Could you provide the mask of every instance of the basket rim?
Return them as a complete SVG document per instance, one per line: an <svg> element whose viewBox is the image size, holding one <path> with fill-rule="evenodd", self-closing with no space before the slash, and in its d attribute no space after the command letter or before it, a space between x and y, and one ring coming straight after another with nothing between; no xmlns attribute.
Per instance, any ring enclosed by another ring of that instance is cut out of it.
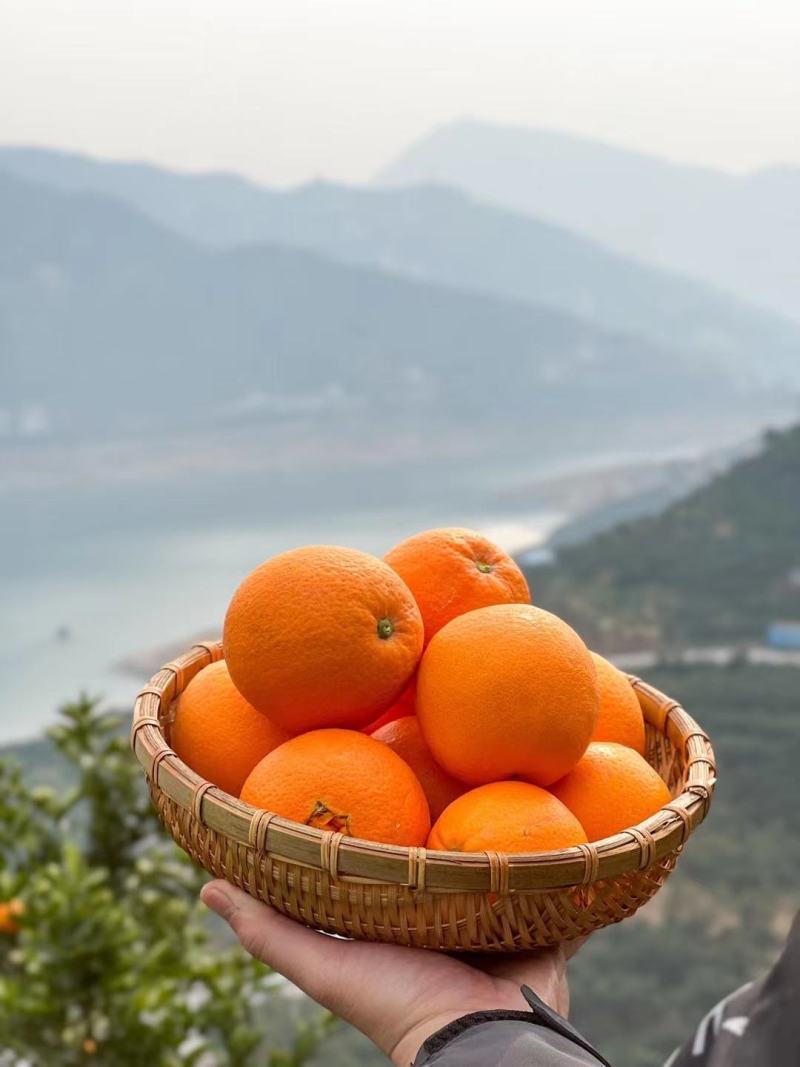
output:
<svg viewBox="0 0 800 1067"><path fill-rule="evenodd" d="M250 806L195 773L168 745L164 731L174 700L201 669L223 658L222 643L217 640L198 643L157 671L135 699L130 744L154 791L162 793L186 810L199 829L204 827L224 836L230 845L329 873L335 880L396 885L435 892L506 892L583 886L645 869L681 847L706 816L716 782L716 762L709 737L680 704L635 676L628 675L646 720L684 754L686 789L647 820L601 840L556 851L506 854L497 852L461 853L384 844L317 829Z"/></svg>

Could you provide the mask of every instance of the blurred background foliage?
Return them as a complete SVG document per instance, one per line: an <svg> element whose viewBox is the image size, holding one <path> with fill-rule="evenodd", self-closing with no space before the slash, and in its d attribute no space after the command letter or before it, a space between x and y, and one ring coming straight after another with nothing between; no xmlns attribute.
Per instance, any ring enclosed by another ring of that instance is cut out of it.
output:
<svg viewBox="0 0 800 1067"><path fill-rule="evenodd" d="M35 775L11 758L0 761L0 899L6 906L0 917L0 1064L71 1067L91 1063L108 1067L217 1067L296 1067L307 1062L334 1022L324 1012L306 1010L281 979L225 941L196 897L204 877L159 831L137 764L130 757L120 716L101 713L91 700L83 699L66 706L48 736L58 758L53 785L35 785Z"/></svg>

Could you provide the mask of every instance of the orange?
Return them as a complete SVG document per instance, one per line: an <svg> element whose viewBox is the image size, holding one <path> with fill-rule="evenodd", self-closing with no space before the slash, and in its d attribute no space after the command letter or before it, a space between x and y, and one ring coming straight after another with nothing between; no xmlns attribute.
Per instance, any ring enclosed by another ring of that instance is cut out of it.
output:
<svg viewBox="0 0 800 1067"><path fill-rule="evenodd" d="M383 726L396 720L410 715L414 715L416 710L416 693L417 677L415 673L395 703L390 706L380 717L363 728L365 733L372 734Z"/></svg>
<svg viewBox="0 0 800 1067"><path fill-rule="evenodd" d="M525 578L516 563L502 550L477 532L461 528L454 527L429 530L411 537L397 545L386 554L385 561L400 575L415 597L424 621L426 645L445 624L454 618L474 609L505 603L530 603L531 597Z"/></svg>
<svg viewBox="0 0 800 1067"><path fill-rule="evenodd" d="M419 611L408 588L388 565L368 554L340 547L311 546L282 553L262 564L243 581L235 593L225 619L223 640L225 656L234 684L250 703L292 733L327 726L361 727L377 718L401 693L415 669L422 649L423 629Z"/></svg>
<svg viewBox="0 0 800 1067"><path fill-rule="evenodd" d="M340 729L321 729L293 738L265 757L254 769L244 784L241 794L242 801L305 824L365 839L406 846L424 845L430 826L429 809L422 787L409 766L387 746L360 732Z"/></svg>
<svg viewBox="0 0 800 1067"><path fill-rule="evenodd" d="M587 842L586 836L578 820L548 790L520 781L504 781L486 784L463 794L449 805L435 823L428 839L428 848L450 851L478 852L486 849L512 853L556 850Z"/></svg>
<svg viewBox="0 0 800 1067"><path fill-rule="evenodd" d="M622 831L648 818L671 800L669 789L655 770L637 753L626 746L608 742L597 742L589 745L585 754L572 771L552 787L552 793L564 803L581 823L590 841L594 841Z"/></svg>
<svg viewBox="0 0 800 1067"><path fill-rule="evenodd" d="M643 755L645 750L645 731L643 715L635 692L626 676L610 662L592 651L591 655L596 668L599 699L599 711L592 741L610 741L626 745Z"/></svg>
<svg viewBox="0 0 800 1067"><path fill-rule="evenodd" d="M0 902L0 934L14 936L20 932L21 926L18 920L25 914L25 908L23 902L17 898L4 902Z"/></svg>
<svg viewBox="0 0 800 1067"><path fill-rule="evenodd" d="M218 661L201 670L191 681L179 697L175 719L171 732L172 748L197 774L237 797L248 774L264 756L288 739L290 735L249 704L234 686L224 661Z"/></svg>
<svg viewBox="0 0 800 1067"><path fill-rule="evenodd" d="M405 716L384 725L372 734L373 738L387 745L409 765L421 784L429 804L431 821L436 820L449 803L468 789L466 785L449 775L436 763L421 733L416 716Z"/></svg>
<svg viewBox="0 0 800 1067"><path fill-rule="evenodd" d="M583 754L595 726L598 704L595 670L590 654L579 636L557 616L531 605L500 605L472 611L451 621L432 640L423 657L418 676L417 714L422 732L437 762L456 778L473 785L521 776L544 787L565 775Z"/></svg>

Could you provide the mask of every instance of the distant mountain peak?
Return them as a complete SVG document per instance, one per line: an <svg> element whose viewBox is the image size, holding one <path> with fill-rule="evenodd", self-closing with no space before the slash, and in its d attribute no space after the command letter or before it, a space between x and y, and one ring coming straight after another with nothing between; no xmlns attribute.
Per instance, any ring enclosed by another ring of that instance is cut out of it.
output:
<svg viewBox="0 0 800 1067"><path fill-rule="evenodd" d="M734 176L707 166L674 160L641 149L620 145L606 139L585 134L568 132L552 127L498 122L472 117L463 117L437 125L406 148L377 172L373 179L374 184L391 184L406 159L417 158L427 151L439 152L446 148L474 149L478 140L486 150L513 149L519 156L546 149L561 152L575 159L590 155L595 166L602 161L605 167L614 164L681 170L725 178Z"/></svg>
<svg viewBox="0 0 800 1067"><path fill-rule="evenodd" d="M546 220L592 238L622 254L728 289L740 297L800 319L800 210L797 205L800 170L779 166L743 176L675 162L589 138L547 129L502 125L471 119L439 126L410 146L378 173L375 183L389 186L414 185L433 181L461 188L479 200Z"/></svg>

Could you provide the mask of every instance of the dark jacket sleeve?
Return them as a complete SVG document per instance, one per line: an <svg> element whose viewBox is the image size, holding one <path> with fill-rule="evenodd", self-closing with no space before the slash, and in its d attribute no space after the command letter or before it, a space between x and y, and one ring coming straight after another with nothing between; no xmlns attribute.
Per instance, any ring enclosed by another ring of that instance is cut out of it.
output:
<svg viewBox="0 0 800 1067"><path fill-rule="evenodd" d="M800 1064L800 912L796 917L782 954L770 972L763 978L736 991L717 1004L703 1019L687 1044L669 1059L667 1067L788 1067Z"/></svg>
<svg viewBox="0 0 800 1067"><path fill-rule="evenodd" d="M490 1011L475 1013L461 1017L428 1038L415 1059L413 1067L537 1067L595 1067L599 1064L610 1065L569 1023L546 1005L528 987L522 986L522 993L530 1007L531 1011Z"/></svg>

